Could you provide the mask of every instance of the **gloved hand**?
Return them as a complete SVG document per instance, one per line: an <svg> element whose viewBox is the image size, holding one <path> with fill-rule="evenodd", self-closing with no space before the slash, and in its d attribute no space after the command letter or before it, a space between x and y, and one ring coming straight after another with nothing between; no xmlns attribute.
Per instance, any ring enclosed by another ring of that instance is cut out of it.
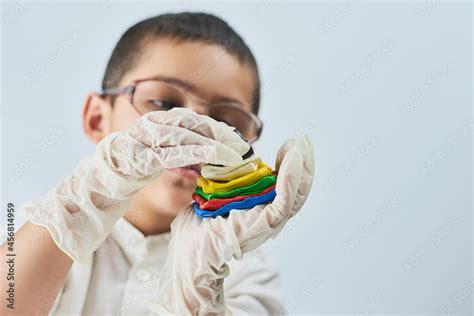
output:
<svg viewBox="0 0 474 316"><path fill-rule="evenodd" d="M233 258L241 259L243 255L255 249L270 238L274 238L282 229L289 219L299 211L309 194L314 175L314 161L313 150L309 137L303 136L288 141L282 146L277 156L275 169L279 171L276 186L277 196L271 204L257 206L245 211L232 210L227 218L220 217L203 219L194 214L192 207L188 207L179 213L171 225L171 237L166 261L160 277L159 286L155 300L149 303L148 308L159 315L190 315L225 314L229 313L224 300L223 285L224 279L229 273L227 262Z"/></svg>
<svg viewBox="0 0 474 316"><path fill-rule="evenodd" d="M125 130L109 134L100 141L94 154L90 157L82 159L67 179L61 182L35 203L27 203L23 208L28 219L35 224L46 227L59 248L77 262L85 262L103 242L112 229L113 225L125 212L133 195L142 187L158 176L164 169L180 167L193 164L204 163L231 165L242 161L241 156L249 150L249 145L234 132L232 127L203 115L199 115L188 109L181 108L168 111L156 111L148 113L136 120Z"/></svg>

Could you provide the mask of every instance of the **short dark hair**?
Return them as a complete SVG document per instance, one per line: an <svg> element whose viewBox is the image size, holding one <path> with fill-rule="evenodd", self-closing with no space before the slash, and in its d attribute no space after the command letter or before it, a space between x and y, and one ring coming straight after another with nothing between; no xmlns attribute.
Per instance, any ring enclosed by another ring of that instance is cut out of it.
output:
<svg viewBox="0 0 474 316"><path fill-rule="evenodd" d="M238 58L239 62L246 63L252 67L255 73L256 85L251 95L253 112L258 114L260 99L260 82L258 69L256 61L250 49L244 41L225 21L218 17L211 14L190 12L183 12L181 13L172 13L155 16L139 22L128 29L122 36L115 47L108 62L102 83L102 89L106 89L116 87L127 72L132 69L143 52L142 48L151 40L159 38L168 38L185 41L201 41L210 44L219 45L228 53Z"/></svg>

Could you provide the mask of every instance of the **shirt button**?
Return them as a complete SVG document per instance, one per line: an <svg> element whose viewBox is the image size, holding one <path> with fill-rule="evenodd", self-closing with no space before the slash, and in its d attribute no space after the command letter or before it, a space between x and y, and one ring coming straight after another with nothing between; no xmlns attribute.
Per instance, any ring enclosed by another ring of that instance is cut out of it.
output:
<svg viewBox="0 0 474 316"><path fill-rule="evenodd" d="M148 281L151 277L151 275L149 271L143 269L139 269L136 275L138 279L139 280L143 282L144 282Z"/></svg>

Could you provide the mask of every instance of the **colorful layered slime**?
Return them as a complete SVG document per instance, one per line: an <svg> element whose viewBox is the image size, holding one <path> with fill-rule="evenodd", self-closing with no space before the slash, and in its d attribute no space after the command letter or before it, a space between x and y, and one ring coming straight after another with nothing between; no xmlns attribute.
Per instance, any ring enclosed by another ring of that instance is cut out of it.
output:
<svg viewBox="0 0 474 316"><path fill-rule="evenodd" d="M260 204L264 204L272 201L276 195L275 186L276 180L276 176L273 171L268 165L264 164L258 156L253 155L253 150L251 154L244 159L240 164L233 166L204 165L201 171L201 176L198 178L196 190L193 194L193 209L197 215L204 218L209 217L224 216L233 210L241 210L248 209Z"/></svg>

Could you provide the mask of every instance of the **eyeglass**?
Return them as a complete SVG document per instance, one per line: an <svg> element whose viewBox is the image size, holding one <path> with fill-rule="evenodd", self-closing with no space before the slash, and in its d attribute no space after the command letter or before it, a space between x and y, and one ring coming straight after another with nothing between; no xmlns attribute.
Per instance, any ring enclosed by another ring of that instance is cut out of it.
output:
<svg viewBox="0 0 474 316"><path fill-rule="evenodd" d="M142 115L151 111L164 111L169 110L175 107L184 107L192 109L194 105L198 103L207 105L207 115L216 120L224 122L229 125L234 127L247 142L252 143L256 141L260 136L263 128L263 123L255 114L245 109L243 104L239 102L222 102L210 104L192 95L185 89L177 85L155 79L146 79L134 81L132 85L105 89L100 92L100 96L111 96L125 94L136 111Z"/></svg>

